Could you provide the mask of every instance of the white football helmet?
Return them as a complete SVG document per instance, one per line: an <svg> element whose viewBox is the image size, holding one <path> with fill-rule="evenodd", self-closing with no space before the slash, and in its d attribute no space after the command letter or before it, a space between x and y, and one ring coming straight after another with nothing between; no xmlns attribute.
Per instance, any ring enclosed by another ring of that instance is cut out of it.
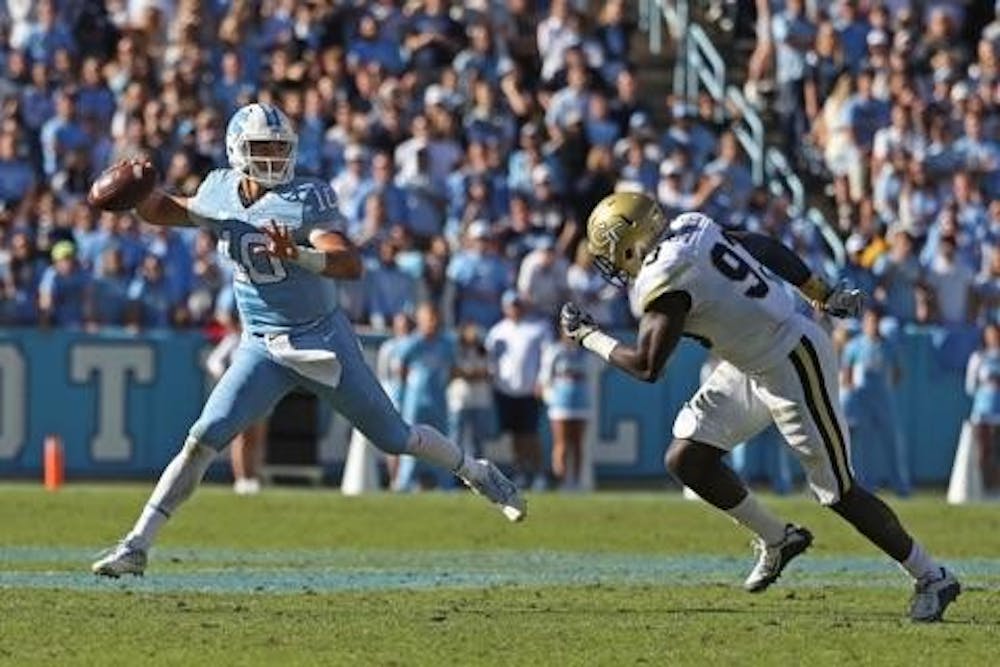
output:
<svg viewBox="0 0 1000 667"><path fill-rule="evenodd" d="M265 187L270 188L287 183L294 177L294 171L298 138L287 116L273 105L254 103L240 108L233 114L227 126L226 139L227 156L231 167Z"/></svg>

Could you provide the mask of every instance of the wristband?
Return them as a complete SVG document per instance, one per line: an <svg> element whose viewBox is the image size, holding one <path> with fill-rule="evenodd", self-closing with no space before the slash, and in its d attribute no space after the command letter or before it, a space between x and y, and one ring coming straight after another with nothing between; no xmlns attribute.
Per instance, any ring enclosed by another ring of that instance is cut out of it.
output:
<svg viewBox="0 0 1000 667"><path fill-rule="evenodd" d="M298 246L298 257L292 261L308 271L318 274L322 274L325 270L327 265L327 258L325 252L310 247Z"/></svg>
<svg viewBox="0 0 1000 667"><path fill-rule="evenodd" d="M610 361L610 357L613 350L620 343L614 338L597 329L596 329L581 339L581 345L585 348L593 352L606 361Z"/></svg>
<svg viewBox="0 0 1000 667"><path fill-rule="evenodd" d="M816 302L823 303L830 294L831 289L823 279L816 274L812 274L805 283L799 286L799 290L810 300Z"/></svg>

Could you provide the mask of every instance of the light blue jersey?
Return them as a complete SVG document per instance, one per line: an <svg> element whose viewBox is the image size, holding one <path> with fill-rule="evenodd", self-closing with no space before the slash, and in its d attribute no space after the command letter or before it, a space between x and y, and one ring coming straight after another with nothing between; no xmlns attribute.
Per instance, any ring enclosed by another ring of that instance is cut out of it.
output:
<svg viewBox="0 0 1000 667"><path fill-rule="evenodd" d="M286 333L313 324L336 309L337 299L335 282L301 267L260 252L267 244L267 237L260 229L274 222L292 229L296 243L306 245L313 230L343 231L343 220L336 204L336 197L326 182L312 178L295 178L290 182L268 191L250 206L244 206L239 193L241 174L231 169L218 169L208 175L190 204L190 208L198 217L197 221L219 235L219 252L230 259L234 266L234 289L237 305L245 328L252 334Z"/></svg>
<svg viewBox="0 0 1000 667"><path fill-rule="evenodd" d="M190 434L193 439L219 450L250 424L267 414L286 393L299 386L311 391L345 417L379 449L396 454L406 451L410 427L404 422L362 356L358 341L346 316L337 308L335 281L259 252L268 239L260 229L275 221L292 229L296 242L305 245L312 230L340 231L343 223L332 192L324 182L310 178L296 178L265 193L257 202L244 207L237 188L242 175L228 168L211 172L190 205L198 223L215 231L220 236L220 251L233 262L233 292L243 325L243 337L229 368L215 387Z"/></svg>

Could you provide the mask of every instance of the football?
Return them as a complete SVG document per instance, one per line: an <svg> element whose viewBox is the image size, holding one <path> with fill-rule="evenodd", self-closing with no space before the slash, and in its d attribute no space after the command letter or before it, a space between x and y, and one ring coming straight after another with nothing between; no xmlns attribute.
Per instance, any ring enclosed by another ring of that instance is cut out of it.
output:
<svg viewBox="0 0 1000 667"><path fill-rule="evenodd" d="M148 196L155 186L158 176L155 168L148 160L132 159L119 162L105 170L93 183L88 194L88 202L93 206L103 210L118 211L131 209Z"/></svg>

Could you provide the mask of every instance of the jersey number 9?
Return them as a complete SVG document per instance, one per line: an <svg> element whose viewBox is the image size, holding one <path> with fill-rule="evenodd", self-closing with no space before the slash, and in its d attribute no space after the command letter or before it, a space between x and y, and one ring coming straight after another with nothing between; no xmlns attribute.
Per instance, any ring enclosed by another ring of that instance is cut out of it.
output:
<svg viewBox="0 0 1000 667"><path fill-rule="evenodd" d="M738 254L731 248L721 243L717 243L712 247L711 254L712 264L726 277L735 282L742 282L752 276L753 282L744 293L748 297L758 299L764 298L769 293L769 288L764 277L756 271Z"/></svg>

